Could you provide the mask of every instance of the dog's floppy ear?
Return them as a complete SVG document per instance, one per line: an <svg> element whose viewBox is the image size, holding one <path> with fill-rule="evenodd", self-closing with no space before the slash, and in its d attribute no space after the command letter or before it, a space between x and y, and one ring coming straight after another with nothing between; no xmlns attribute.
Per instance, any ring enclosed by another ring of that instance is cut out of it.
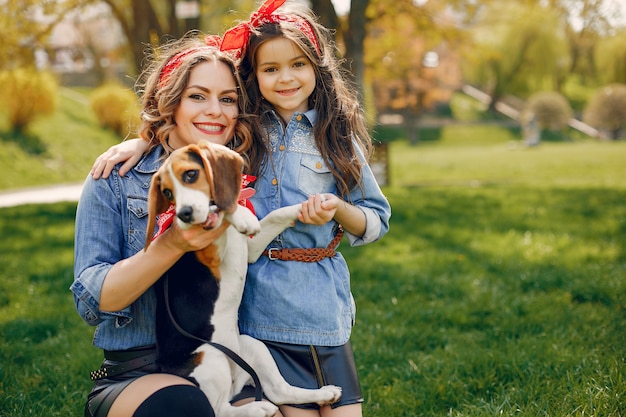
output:
<svg viewBox="0 0 626 417"><path fill-rule="evenodd" d="M237 153L221 145L218 145L203 141L197 145L203 150L202 155L205 160L205 168L207 175L213 186L213 199L215 204L222 210L228 213L234 212L238 201L241 188L243 161L242 157Z"/></svg>
<svg viewBox="0 0 626 417"><path fill-rule="evenodd" d="M153 238L154 230L156 223L156 216L166 211L169 207L170 203L161 192L160 185L160 177L162 169L160 169L152 176L148 199L148 224L146 232L146 241L144 250L148 248Z"/></svg>

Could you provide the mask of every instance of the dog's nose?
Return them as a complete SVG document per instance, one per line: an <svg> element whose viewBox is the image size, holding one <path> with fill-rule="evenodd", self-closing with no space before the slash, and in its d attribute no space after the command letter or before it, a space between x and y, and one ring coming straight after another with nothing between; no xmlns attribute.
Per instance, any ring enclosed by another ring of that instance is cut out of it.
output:
<svg viewBox="0 0 626 417"><path fill-rule="evenodd" d="M177 217L182 221L185 223L190 223L192 220L193 214L193 210L191 206L185 206L183 207L177 211Z"/></svg>

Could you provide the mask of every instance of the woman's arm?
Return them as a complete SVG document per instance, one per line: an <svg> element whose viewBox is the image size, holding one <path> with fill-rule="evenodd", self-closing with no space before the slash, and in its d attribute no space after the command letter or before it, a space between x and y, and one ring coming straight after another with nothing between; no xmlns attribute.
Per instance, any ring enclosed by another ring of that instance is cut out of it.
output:
<svg viewBox="0 0 626 417"><path fill-rule="evenodd" d="M98 156L91 169L90 174L95 179L104 178L108 178L113 168L120 162L125 162L119 169L120 176L124 176L133 166L135 166L143 154L148 148L148 142L140 138L128 140L113 146L99 156Z"/></svg>
<svg viewBox="0 0 626 417"><path fill-rule="evenodd" d="M95 180L87 177L77 209L75 232L74 282L71 288L74 293L77 309L82 318L89 324L96 324L112 316L129 315L131 311L123 311L139 297L186 252L201 249L214 242L222 233L222 228L207 232L200 227L192 227L187 230L181 230L175 224L151 243L147 250L133 250L127 241L134 238L133 247L142 247L145 241L145 235L142 231L133 229L146 227L138 216L131 227L128 220L124 220L125 216L131 215L128 210L129 200L118 186L120 178L116 174L108 179ZM138 205L144 199L138 198L132 205L140 210L134 210L141 216L148 213Z"/></svg>
<svg viewBox="0 0 626 417"><path fill-rule="evenodd" d="M227 223L214 230L204 230L201 226L197 225L185 230L180 229L175 221L170 228L156 239L145 249L126 259L121 260L111 267L104 281L100 298L100 309L104 311L119 311L130 305L148 289L186 252L199 250L212 244L228 227Z"/></svg>

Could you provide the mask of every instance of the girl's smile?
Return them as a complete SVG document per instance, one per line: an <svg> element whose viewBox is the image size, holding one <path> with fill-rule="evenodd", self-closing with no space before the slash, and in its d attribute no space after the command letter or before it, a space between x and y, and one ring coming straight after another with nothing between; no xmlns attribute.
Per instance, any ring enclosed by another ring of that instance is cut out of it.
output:
<svg viewBox="0 0 626 417"><path fill-rule="evenodd" d="M316 85L315 72L312 64L302 50L294 43L288 39L281 37L266 41L258 49L256 56L257 65L256 74L262 96L273 105L276 110L285 121L289 121L295 112L305 112L309 109L308 100Z"/></svg>

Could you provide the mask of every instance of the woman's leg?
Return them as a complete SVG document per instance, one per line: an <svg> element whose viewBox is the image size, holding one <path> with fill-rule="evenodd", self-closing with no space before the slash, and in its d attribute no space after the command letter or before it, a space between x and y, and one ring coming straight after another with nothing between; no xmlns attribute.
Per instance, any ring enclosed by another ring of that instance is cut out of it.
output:
<svg viewBox="0 0 626 417"><path fill-rule="evenodd" d="M119 395L115 400L108 413L107 417L132 417L144 402L146 403L145 409L159 403L163 402L163 398L168 395L164 388L179 386L187 386L195 390L203 396L192 396L193 402L198 403L192 405L205 410L208 416L213 415L211 406L206 398L199 389L192 382L174 375L157 373L143 376L129 384ZM173 401L185 402L189 406L189 396L187 399L181 398L175 398ZM148 405L151 401L153 405Z"/></svg>
<svg viewBox="0 0 626 417"><path fill-rule="evenodd" d="M280 409L284 417L362 417L362 405L358 403L356 404L351 404L333 408L330 406L323 406L320 410L304 409L288 406L281 406Z"/></svg>

